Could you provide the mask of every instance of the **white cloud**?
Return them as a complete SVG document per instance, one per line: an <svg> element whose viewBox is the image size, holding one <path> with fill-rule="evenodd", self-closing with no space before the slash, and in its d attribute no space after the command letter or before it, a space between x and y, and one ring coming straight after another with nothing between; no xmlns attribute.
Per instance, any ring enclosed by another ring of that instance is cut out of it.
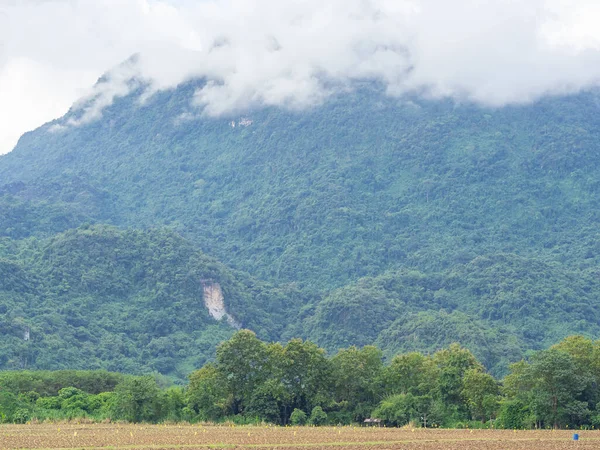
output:
<svg viewBox="0 0 600 450"><path fill-rule="evenodd" d="M383 81L392 96L415 90L433 96L449 96L495 106L530 101L546 94L567 93L598 84L600 73L600 5L594 0L452 0L185 0L0 0L0 153L10 151L20 133L63 114L84 93L95 102L81 102L82 115L70 126L96 119L115 96L126 94L131 86L127 79L133 75L151 85L151 90L170 88L196 75L212 80L189 101L206 113L216 115L262 104L301 108L324 101L331 92L351 86L353 80L368 78ZM89 92L90 85L108 68L114 67L137 52L137 62L118 66L111 74L110 81Z"/></svg>
<svg viewBox="0 0 600 450"><path fill-rule="evenodd" d="M91 85L95 80L97 74L93 71L67 71L24 57L13 58L0 69L0 154L10 151L14 146L22 133L58 116L66 112L75 99L85 94L85 90L81 87Z"/></svg>

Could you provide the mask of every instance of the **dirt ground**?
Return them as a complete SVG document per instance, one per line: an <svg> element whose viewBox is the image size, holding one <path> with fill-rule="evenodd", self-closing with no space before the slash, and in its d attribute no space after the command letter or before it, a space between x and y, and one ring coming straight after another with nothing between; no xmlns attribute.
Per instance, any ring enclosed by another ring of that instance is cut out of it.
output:
<svg viewBox="0 0 600 450"><path fill-rule="evenodd" d="M468 449L539 450L571 449L576 447L594 449L600 449L600 431L579 431L580 441L573 442L573 431L455 430L443 430L343 427L312 428L308 427L209 426L199 425L168 425L70 424L36 424L32 425L0 425L0 449L113 449L117 448L146 449L204 449L209 448L262 449L350 449L354 450L373 449L449 450Z"/></svg>

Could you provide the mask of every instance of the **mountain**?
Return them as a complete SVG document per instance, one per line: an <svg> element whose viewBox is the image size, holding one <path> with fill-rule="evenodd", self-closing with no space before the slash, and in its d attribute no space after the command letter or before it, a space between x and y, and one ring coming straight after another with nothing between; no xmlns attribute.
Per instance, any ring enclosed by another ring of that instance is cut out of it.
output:
<svg viewBox="0 0 600 450"><path fill-rule="evenodd" d="M426 352L459 342L469 348L495 373L504 373L509 363L519 360L526 350L544 348L553 345L552 339L565 337L571 334L600 335L600 313L597 306L600 289L600 273L597 268L586 270L572 270L558 264L507 254L478 257L466 264L460 264L441 272L424 273L414 270L391 271L374 278L365 278L356 283L334 291L323 299L301 322L302 326L293 330L294 334L305 335L331 351L337 350L340 346L377 344L390 360L397 353L413 351Z"/></svg>
<svg viewBox="0 0 600 450"><path fill-rule="evenodd" d="M74 108L64 117L23 136L14 151L0 158L0 250L4 249L6 262L22 272L24 286L32 286L31 298L44 298L34 276L54 268L55 261L32 257L54 242L89 233L128 233L136 239L153 239L162 232L181 242L186 252L211 255L246 288L244 295L223 297L232 312L249 317L243 323L267 339L309 337L332 352L343 345L377 343L390 357L394 352L415 349L427 352L457 340L469 345L485 363L499 372L530 349L541 348L573 332L599 336L597 273L599 259L600 178L598 148L600 129L598 92L590 91L571 96L545 98L533 104L492 109L449 101L387 97L377 85L367 83L304 112L261 107L242 114L213 118L196 113L189 103L199 80L140 101L140 90L115 100L99 120L77 126L69 125L82 113ZM137 362L130 366L110 365L127 352L122 349L96 359L95 366L132 371L150 368L180 375L193 363L189 352L161 366ZM101 294L93 301L123 309L141 299L145 309L154 311L153 294L132 280L127 290ZM63 262L84 271L95 271L95 258L75 258L81 250L65 253ZM97 290L116 283L115 273L101 270L94 280ZM60 292L61 278L43 277L43 292ZM182 297L199 299L197 278L194 292L175 287ZM163 274L172 274L172 259L158 260ZM70 302L84 293L62 291L61 302ZM172 285L176 279L166 275L151 282ZM140 354L147 341L132 341L131 348ZM203 311L202 329L215 325ZM206 338L205 357L218 338ZM172 333L190 331L176 321ZM31 318L47 300L30 307ZM176 310L168 310L161 320L168 322ZM247 283L267 286L254 293ZM232 329L221 323L223 335ZM127 332L125 321L117 333ZM163 351L149 347L153 356Z"/></svg>
<svg viewBox="0 0 600 450"><path fill-rule="evenodd" d="M227 311L238 325L254 329L266 339L278 340L287 313L294 312L304 301L294 288L275 288L255 280L245 274L231 271L213 259L192 248L184 239L167 230L134 231L104 226L88 226L65 232L43 240L24 240L11 249L4 249L0 258L0 333L3 337L0 346L0 367L7 369L108 369L132 373L156 371L181 379L212 357L215 345L231 336L235 329L224 319L219 321L210 315L206 305L207 285L227 299Z"/></svg>

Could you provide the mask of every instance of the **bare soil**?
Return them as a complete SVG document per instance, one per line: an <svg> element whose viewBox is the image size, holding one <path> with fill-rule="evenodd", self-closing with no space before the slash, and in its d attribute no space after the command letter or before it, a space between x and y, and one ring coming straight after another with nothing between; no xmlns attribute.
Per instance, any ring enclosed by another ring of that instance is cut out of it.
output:
<svg viewBox="0 0 600 450"><path fill-rule="evenodd" d="M448 430L342 427L325 427L321 428L257 426L161 425L81 424L62 424L0 425L0 449L113 449L117 448L146 449L194 449L221 448L244 449L341 449L362 450L366 449L455 450L471 449L508 450L551 450L579 448L600 449L600 431L579 431L580 441L573 442L573 431L458 430Z"/></svg>

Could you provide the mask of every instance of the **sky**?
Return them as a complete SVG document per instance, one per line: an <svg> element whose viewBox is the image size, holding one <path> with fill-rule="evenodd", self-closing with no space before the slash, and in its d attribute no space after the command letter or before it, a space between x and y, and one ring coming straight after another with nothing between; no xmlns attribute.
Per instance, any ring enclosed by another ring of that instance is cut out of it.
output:
<svg viewBox="0 0 600 450"><path fill-rule="evenodd" d="M194 77L205 77L209 83L190 97L190 110L217 117L262 105L277 105L298 110L326 102L330 94L351 91L356 81L377 80L385 85L389 95L402 97L405 93L475 102L492 107L531 102L543 96L573 93L600 84L600 5L597 0L101 0L0 0L0 154L11 151L21 134L65 114L72 105L82 110L81 115L64 126L79 126L102 117L102 110L116 97L129 93L132 77L146 88L146 97L159 90L170 89ZM103 74L108 74L106 83L95 84Z"/></svg>

